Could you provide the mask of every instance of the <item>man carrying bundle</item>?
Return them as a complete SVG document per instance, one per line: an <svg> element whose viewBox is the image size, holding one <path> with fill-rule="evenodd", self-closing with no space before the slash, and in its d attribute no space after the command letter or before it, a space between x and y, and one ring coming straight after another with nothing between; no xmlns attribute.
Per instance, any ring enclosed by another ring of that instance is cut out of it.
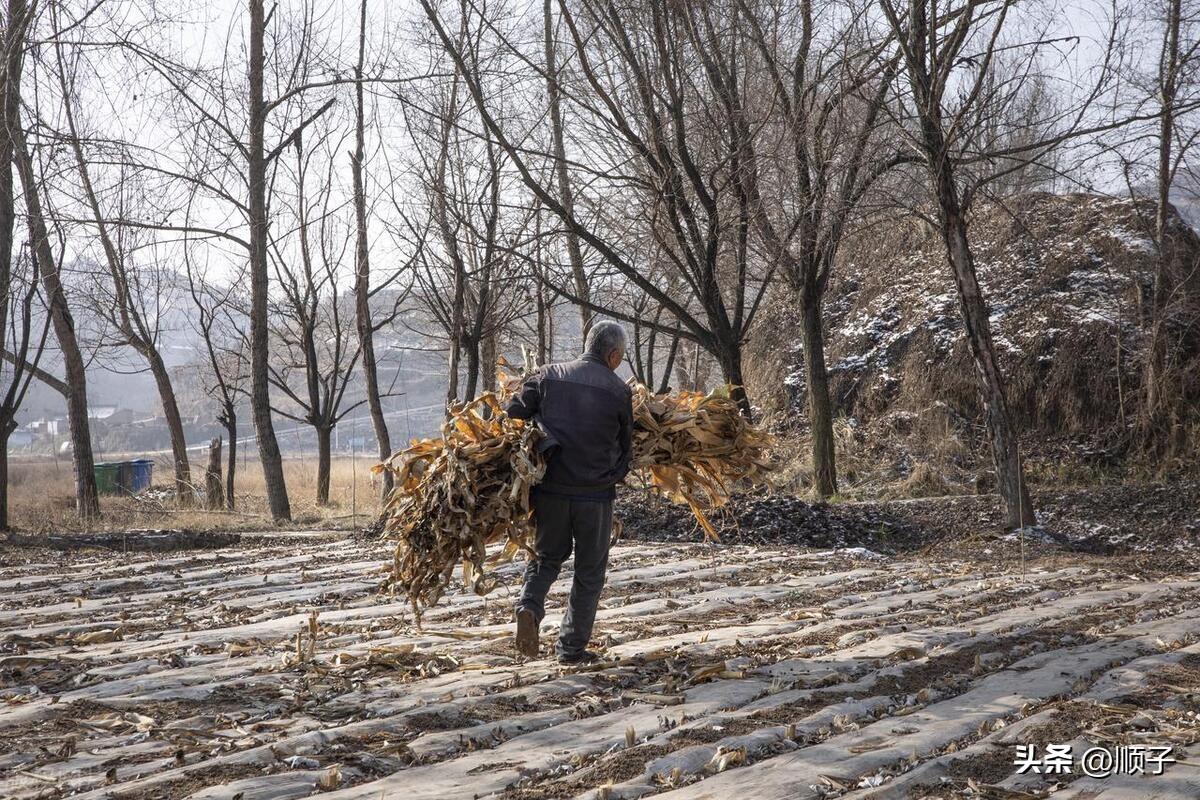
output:
<svg viewBox="0 0 1200 800"><path fill-rule="evenodd" d="M533 491L537 559L527 565L522 593L516 608L516 647L526 657L536 657L545 597L571 552L575 553L574 578L557 645L558 661L567 665L593 662L599 657L587 648L605 579L616 486L628 473L632 448L632 391L615 373L624 356L627 340L623 327L612 321L598 321L588 330L584 354L574 361L544 366L526 378L520 390L505 407L512 418L534 420L545 435L540 447L548 459L544 479Z"/></svg>

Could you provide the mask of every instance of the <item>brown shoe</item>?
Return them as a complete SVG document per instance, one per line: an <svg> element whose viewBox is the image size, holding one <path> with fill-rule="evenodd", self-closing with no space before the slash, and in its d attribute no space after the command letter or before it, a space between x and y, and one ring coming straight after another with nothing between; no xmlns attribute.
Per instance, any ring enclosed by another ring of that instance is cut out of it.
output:
<svg viewBox="0 0 1200 800"><path fill-rule="evenodd" d="M525 609L518 609L516 613L516 630L515 643L517 651L528 658L537 658L539 651L539 625L533 613Z"/></svg>

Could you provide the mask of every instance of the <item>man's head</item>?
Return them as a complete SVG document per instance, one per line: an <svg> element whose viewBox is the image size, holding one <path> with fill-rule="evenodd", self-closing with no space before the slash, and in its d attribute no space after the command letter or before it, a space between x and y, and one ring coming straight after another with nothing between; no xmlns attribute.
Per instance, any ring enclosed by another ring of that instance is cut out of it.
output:
<svg viewBox="0 0 1200 800"><path fill-rule="evenodd" d="M590 328L586 338L585 347L585 354L594 356L599 359L611 369L616 371L624 357L627 340L625 332L621 325L613 321L604 320L595 322Z"/></svg>

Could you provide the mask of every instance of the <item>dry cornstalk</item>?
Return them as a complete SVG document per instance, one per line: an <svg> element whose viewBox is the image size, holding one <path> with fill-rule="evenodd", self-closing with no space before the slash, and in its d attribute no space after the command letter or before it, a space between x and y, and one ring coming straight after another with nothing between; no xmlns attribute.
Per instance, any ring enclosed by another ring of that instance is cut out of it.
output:
<svg viewBox="0 0 1200 800"><path fill-rule="evenodd" d="M546 470L536 446L542 435L535 425L509 418L501 409L501 397L491 393L452 409L439 438L414 441L374 471L391 470L396 485L383 511L384 534L397 541L390 586L408 595L416 611L438 602L456 565L461 565L465 585L482 596L496 587L497 580L487 567L508 561L523 550L533 556L534 525L530 495ZM717 540L717 533L704 512L724 504L737 483L764 483L772 467L767 455L770 437L741 416L726 387L708 394L687 392L655 396L639 383L633 386L633 470L640 472L650 486L673 501L688 504L707 537ZM503 545L488 558L487 547Z"/></svg>

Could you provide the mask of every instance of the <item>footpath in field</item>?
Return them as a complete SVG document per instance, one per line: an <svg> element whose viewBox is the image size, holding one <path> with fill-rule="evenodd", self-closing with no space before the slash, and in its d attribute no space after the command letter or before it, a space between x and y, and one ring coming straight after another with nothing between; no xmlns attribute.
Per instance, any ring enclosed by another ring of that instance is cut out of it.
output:
<svg viewBox="0 0 1200 800"><path fill-rule="evenodd" d="M551 659L519 661L509 645L511 595L503 589L485 599L452 593L417 626L404 600L379 595L387 545L350 538L245 539L235 548L165 554L10 550L0 575L0 795L6 798L303 798L560 798L1033 797L1112 798L1200 796L1200 573L1144 578L1098 560L1045 560L1022 575L991 563L842 550L642 542L617 546L597 627L608 661L584 670L563 670ZM1171 746L1174 759L1160 776L1017 773L1018 748L1073 743L1076 755L1093 745ZM568 583L560 580L543 632L548 645ZM502 571L513 582L517 564Z"/></svg>

